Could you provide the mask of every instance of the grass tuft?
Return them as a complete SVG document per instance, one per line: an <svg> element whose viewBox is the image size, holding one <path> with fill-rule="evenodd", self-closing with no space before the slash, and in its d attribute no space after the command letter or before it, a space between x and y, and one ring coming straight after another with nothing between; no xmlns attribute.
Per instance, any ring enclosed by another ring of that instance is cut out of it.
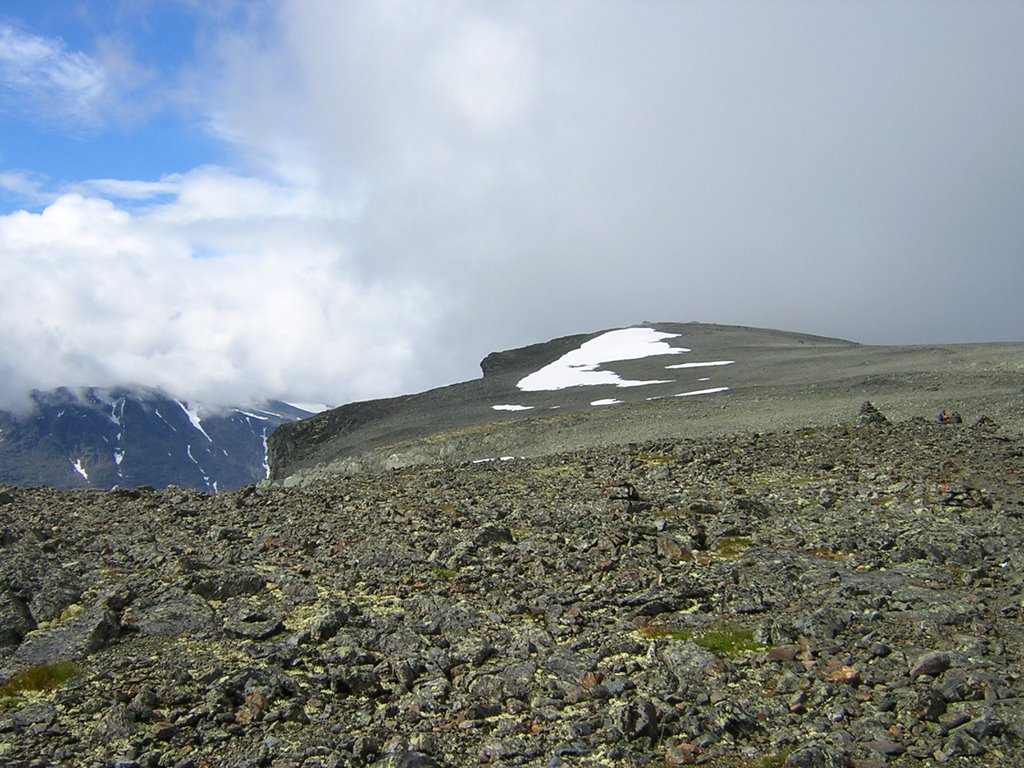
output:
<svg viewBox="0 0 1024 768"><path fill-rule="evenodd" d="M80 666L72 661L61 661L51 664L41 664L25 670L15 675L2 685L0 685L0 701L4 702L4 708L16 702L19 695L25 692L51 690L59 687L64 683L80 674L81 670Z"/></svg>
<svg viewBox="0 0 1024 768"><path fill-rule="evenodd" d="M751 543L751 537L747 536L723 536L716 541L714 547L715 553L722 557L737 557L748 549Z"/></svg>

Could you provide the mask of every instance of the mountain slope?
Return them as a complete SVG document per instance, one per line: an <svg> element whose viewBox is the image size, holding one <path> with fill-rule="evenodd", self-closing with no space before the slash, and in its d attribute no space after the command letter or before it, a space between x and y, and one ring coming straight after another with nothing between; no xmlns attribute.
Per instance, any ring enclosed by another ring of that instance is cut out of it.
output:
<svg viewBox="0 0 1024 768"><path fill-rule="evenodd" d="M278 429L268 442L272 479L299 483L316 476L404 466L433 461L474 461L507 455L537 456L594 445L611 445L658 438L779 428L799 424L835 424L867 399L876 400L898 418L933 414L945 407L1019 419L1018 394L1024 362L1024 344L990 344L935 346L866 346L838 339L765 329L695 323L658 323L572 336L486 356L482 363L483 378L408 396L350 404Z"/></svg>
<svg viewBox="0 0 1024 768"><path fill-rule="evenodd" d="M0 483L24 486L46 485L56 488L94 487L101 488L173 485L207 491L232 490L267 477L266 439L277 426L312 414L284 403L272 403L260 409L233 409L205 414L202 408L152 390L86 388L77 392L62 388L54 391L33 393L34 410L23 416L0 411Z"/></svg>

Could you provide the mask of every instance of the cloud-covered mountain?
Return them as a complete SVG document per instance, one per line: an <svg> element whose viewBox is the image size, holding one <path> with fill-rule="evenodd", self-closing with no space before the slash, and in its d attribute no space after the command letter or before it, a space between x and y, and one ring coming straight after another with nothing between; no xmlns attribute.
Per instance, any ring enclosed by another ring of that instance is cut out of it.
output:
<svg viewBox="0 0 1024 768"><path fill-rule="evenodd" d="M267 477L266 440L277 426L310 416L312 412L277 401L258 408L221 409L207 413L202 406L175 399L156 390L86 388L77 390L61 389L32 393L33 408L23 415L0 410L0 483L24 486L44 485L59 488L93 487L102 488L175 485L213 492L236 489Z"/></svg>

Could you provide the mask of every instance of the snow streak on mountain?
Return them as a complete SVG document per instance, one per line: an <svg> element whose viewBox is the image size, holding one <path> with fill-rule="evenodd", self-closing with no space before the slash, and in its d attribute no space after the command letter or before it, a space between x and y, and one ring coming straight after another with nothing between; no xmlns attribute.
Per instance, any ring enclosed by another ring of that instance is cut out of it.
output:
<svg viewBox="0 0 1024 768"><path fill-rule="evenodd" d="M207 413L201 405L177 400L153 390L87 388L75 391L67 389L33 393L34 409L24 416L0 411L0 483L29 486L116 488L177 485L212 492L236 489L268 477L267 439L276 426L310 416L311 412L283 403L270 403L258 408L237 408Z"/></svg>

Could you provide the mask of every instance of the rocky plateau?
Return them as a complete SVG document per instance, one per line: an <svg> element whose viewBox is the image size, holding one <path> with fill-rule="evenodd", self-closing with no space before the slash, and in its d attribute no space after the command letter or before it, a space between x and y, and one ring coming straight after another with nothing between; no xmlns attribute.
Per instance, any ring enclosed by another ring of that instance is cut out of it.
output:
<svg viewBox="0 0 1024 768"><path fill-rule="evenodd" d="M937 423L933 409L853 407L829 422L823 417L764 428L672 435L669 427L612 445L568 446L524 459L438 462L317 477L299 484L264 483L217 496L179 488L102 491L0 488L0 765L189 768L235 766L455 768L459 766L753 766L757 768L876 768L908 766L1024 766L1024 455L1019 392L999 413L957 402L962 422Z"/></svg>

